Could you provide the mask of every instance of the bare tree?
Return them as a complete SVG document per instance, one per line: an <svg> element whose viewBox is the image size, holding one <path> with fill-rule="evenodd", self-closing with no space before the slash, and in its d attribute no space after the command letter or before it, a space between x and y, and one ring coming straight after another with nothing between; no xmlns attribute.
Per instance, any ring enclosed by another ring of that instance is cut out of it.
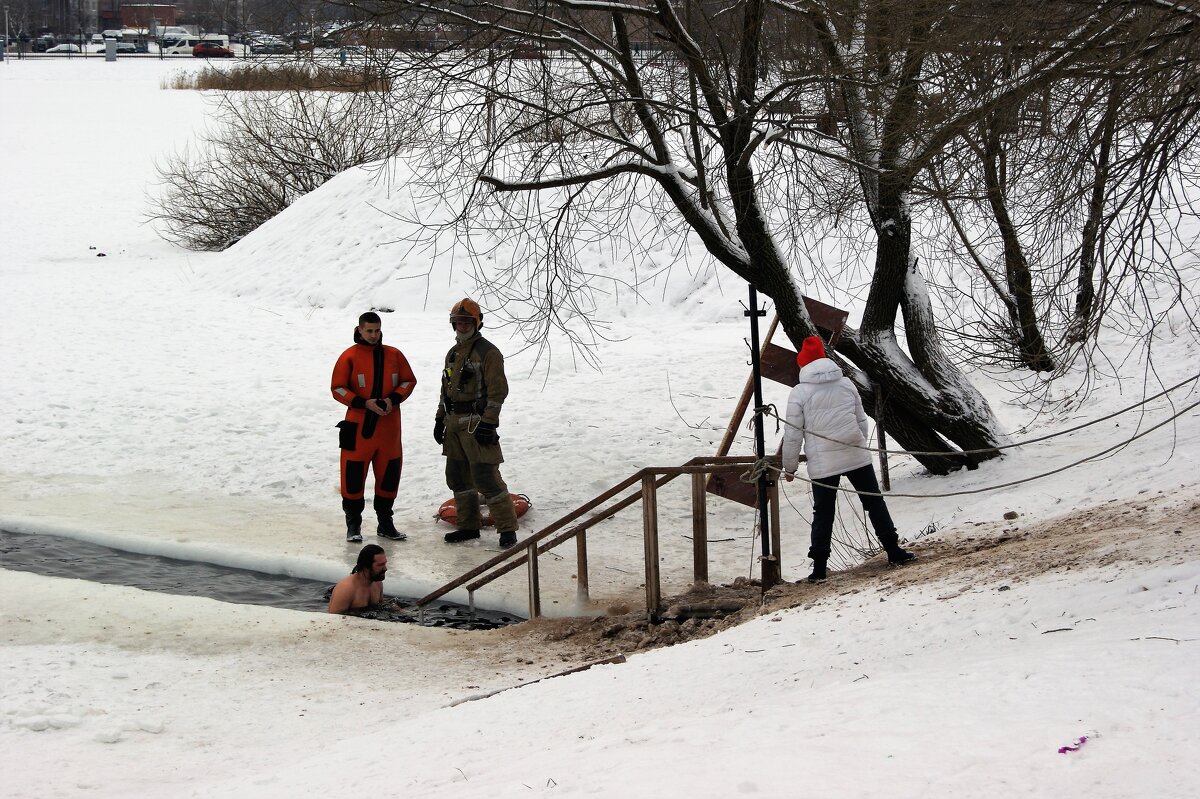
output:
<svg viewBox="0 0 1200 799"><path fill-rule="evenodd" d="M920 176L993 113L1074 75L1104 68L1104 54L1121 50L1136 14L1175 14L1128 2L941 2L904 0L746 0L735 5L668 0L637 4L608 0L476 3L380 0L377 11L416 28L442 30L451 46L396 62L406 81L424 86L430 115L421 150L432 187L456 176L470 190L453 221L468 227L482 220L526 238L536 255L542 291L529 297L538 331L588 312L570 300L593 282L574 257L579 235L602 238L589 208L619 206L619 197L664 199L663 228L697 236L716 262L770 296L793 343L816 332L796 280L794 227L776 213L820 194L811 182L828 181L844 191L826 195L832 208L865 212L877 236L861 327L844 331L838 354L857 366L852 375L864 391L879 382L890 399L882 415L890 432L909 449L932 471L942 472L995 456L1002 434L987 404L948 355L913 244L911 207ZM561 53L567 58L518 61L511 57L530 47ZM1021 70L1002 74L998 65L1018 62ZM1010 268L1011 283L1020 284L1020 269Z"/></svg>
<svg viewBox="0 0 1200 799"><path fill-rule="evenodd" d="M1185 15L1143 14L1127 21L1124 38L1022 101L999 105L957 149L930 168L933 195L944 210L949 241L938 255L947 268L938 290L957 295L967 309L946 319L970 360L993 360L1062 374L1081 355L1091 360L1101 323L1150 339L1155 313L1144 300L1153 295L1184 296L1184 286L1174 260L1191 246L1179 237L1179 219L1195 213L1187 193L1178 191L1193 182L1197 156L1195 106L1200 68L1192 21ZM957 263L975 262L980 279L963 285ZM1020 66L1007 61L1003 74L1014 75ZM984 73L979 82L994 80Z"/></svg>
<svg viewBox="0 0 1200 799"><path fill-rule="evenodd" d="M385 103L375 92L321 92L294 90L283 92L250 92L223 96L213 117L228 120L209 133L195 150L184 150L159 166L160 191L152 218L160 223L167 238L192 249L221 251L288 207L295 200L346 169L388 157L408 143L394 96Z"/></svg>

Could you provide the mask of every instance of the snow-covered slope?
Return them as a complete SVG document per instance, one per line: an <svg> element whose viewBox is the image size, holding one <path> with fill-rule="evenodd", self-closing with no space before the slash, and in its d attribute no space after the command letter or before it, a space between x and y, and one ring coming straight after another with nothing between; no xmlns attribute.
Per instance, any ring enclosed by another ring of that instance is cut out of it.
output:
<svg viewBox="0 0 1200 799"><path fill-rule="evenodd" d="M569 642L548 642L538 628L501 634L444 635L356 619L315 617L0 571L0 796L289 796L368 791L417 796L819 794L992 797L997 791L1068 796L1193 795L1199 787L1194 672L1199 566L1194 508L1173 501L1196 493L1200 439L1194 382L1136 411L1016 450L976 471L933 480L905 459L892 459L893 512L906 536L937 529L913 545L923 561L905 573L867 570L819 589L800 607L709 638L449 709L451 701L557 671L585 658ZM432 515L447 493L430 431L450 302L475 289L464 261L389 244L395 234L385 206L409 202L402 186L363 169L343 174L222 255L174 250L142 224L155 158L175 148L209 113L200 97L158 88L170 62L21 61L0 65L0 106L25 109L21 123L0 126L8 189L0 195L0 372L5 398L0 454L0 528L56 532L137 549L330 578L346 573L355 553L343 544L336 486L338 405L328 395L328 375L361 309L385 305L384 336L412 361L420 384L404 411L405 468L396 519L411 538L390 544L389 593L416 592L483 561L496 542L446 547ZM645 465L674 465L715 449L748 373L742 285L678 267L638 298L605 295L610 338L596 345L602 370L578 369L561 345L540 360L510 329L487 328L507 355L513 391L501 424L509 486L534 498L526 529L537 529ZM1168 387L1196 374L1200 352L1178 323L1147 364L1129 342L1105 340L1112 366L1083 405L1060 388L1055 412L1039 416L995 376L972 374L1017 442L1069 429L1140 401L1145 374ZM641 520L636 510L604 524L589 540L596 598L624 602L640 594ZM712 578L725 582L757 571L753 513L712 501ZM690 518L686 485L664 493L660 510L664 578L677 588L688 581ZM796 482L784 487L783 570L792 581L806 574L808 489ZM1019 563L1018 575L942 570L943 555L974 535L999 564ZM1066 514L1090 510L1083 558L1042 569ZM551 612L569 609L573 552L544 559ZM524 581L519 572L480 601L520 608ZM648 274L667 260L632 265L597 250L595 268ZM83 167L74 152L121 153L122 169ZM1146 432L1102 459L1071 465ZM861 534L853 507L842 506L842 519ZM81 124L63 124L60 108L75 109ZM1056 751L1088 735L1078 752ZM743 429L734 452L751 451Z"/></svg>

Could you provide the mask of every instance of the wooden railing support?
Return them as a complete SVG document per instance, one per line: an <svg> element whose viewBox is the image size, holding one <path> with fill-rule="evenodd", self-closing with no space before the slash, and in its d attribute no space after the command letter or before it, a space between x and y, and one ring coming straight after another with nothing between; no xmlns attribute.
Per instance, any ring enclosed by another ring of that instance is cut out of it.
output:
<svg viewBox="0 0 1200 799"><path fill-rule="evenodd" d="M577 584L577 599L581 606L590 602L588 562L586 538L586 532L582 530L576 534Z"/></svg>
<svg viewBox="0 0 1200 799"><path fill-rule="evenodd" d="M778 479L772 479L769 483L769 496L771 535L772 539L771 548L774 559L774 579L772 585L781 582L781 566L782 562L781 551L781 542L779 492ZM763 582L764 590L769 584L764 578Z"/></svg>
<svg viewBox="0 0 1200 799"><path fill-rule="evenodd" d="M540 593L537 546L533 544L527 548L529 604L529 619L539 618L541 614L540 603Z"/></svg>
<svg viewBox="0 0 1200 799"><path fill-rule="evenodd" d="M694 584L708 583L708 552L707 548L708 538L707 507L706 500L707 494L706 485L708 475L703 473L692 474L692 520L694 567Z"/></svg>
<svg viewBox="0 0 1200 799"><path fill-rule="evenodd" d="M661 601L658 541L657 497L654 477L651 473L642 479L642 494L644 533L646 606L648 616L653 619L659 615Z"/></svg>

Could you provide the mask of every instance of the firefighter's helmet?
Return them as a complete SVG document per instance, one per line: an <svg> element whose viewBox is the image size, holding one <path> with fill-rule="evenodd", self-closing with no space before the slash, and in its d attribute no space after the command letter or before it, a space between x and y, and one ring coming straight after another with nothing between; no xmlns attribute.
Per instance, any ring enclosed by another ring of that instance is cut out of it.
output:
<svg viewBox="0 0 1200 799"><path fill-rule="evenodd" d="M463 298L452 307L450 314L450 323L453 327L459 319L468 319L472 320L477 331L482 327L482 319L483 315L479 305L473 300L469 298Z"/></svg>

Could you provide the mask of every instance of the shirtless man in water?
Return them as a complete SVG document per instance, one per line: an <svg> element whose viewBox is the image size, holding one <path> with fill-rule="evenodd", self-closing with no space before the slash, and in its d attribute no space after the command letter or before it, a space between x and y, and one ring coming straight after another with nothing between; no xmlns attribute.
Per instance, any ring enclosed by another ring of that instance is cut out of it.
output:
<svg viewBox="0 0 1200 799"><path fill-rule="evenodd" d="M382 585L387 569L387 557L381 546L370 544L363 547L359 554L356 565L350 575L338 582L331 593L328 612L332 614L339 614L351 610L356 610L379 604L383 596Z"/></svg>

